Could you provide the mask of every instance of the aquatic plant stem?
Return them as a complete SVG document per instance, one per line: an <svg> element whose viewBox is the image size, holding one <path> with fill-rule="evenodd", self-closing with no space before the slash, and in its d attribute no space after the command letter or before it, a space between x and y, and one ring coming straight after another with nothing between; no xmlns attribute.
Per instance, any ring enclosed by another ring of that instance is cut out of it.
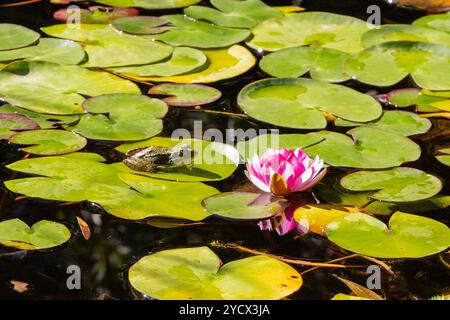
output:
<svg viewBox="0 0 450 320"><path fill-rule="evenodd" d="M206 113L222 115L228 116L232 116L240 118L249 118L249 116L245 114L236 113L223 111L206 109L193 109L193 111Z"/></svg>
<svg viewBox="0 0 450 320"><path fill-rule="evenodd" d="M240 251L257 255L261 255L268 256L287 263L290 264L309 266L319 267L332 268L340 268L359 267L357 266L350 266L338 264L324 263L307 261L295 259L291 259L276 255L270 254L265 252L259 251L245 247L235 243L222 243L219 241L215 241L210 244L214 247L226 249L232 249Z"/></svg>
<svg viewBox="0 0 450 320"><path fill-rule="evenodd" d="M27 1L22 1L14 3L0 5L0 7L11 7L25 5L40 2L44 0L25 0Z"/></svg>

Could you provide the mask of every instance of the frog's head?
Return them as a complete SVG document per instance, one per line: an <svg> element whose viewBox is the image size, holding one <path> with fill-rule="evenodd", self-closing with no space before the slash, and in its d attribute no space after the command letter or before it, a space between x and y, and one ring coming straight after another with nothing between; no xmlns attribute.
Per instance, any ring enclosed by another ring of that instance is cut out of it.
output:
<svg viewBox="0 0 450 320"><path fill-rule="evenodd" d="M194 157L195 153L190 147L189 144L184 144L180 147L175 149L172 153L170 157L172 162L175 164L182 163L180 162L186 163L186 161L190 161L190 159Z"/></svg>

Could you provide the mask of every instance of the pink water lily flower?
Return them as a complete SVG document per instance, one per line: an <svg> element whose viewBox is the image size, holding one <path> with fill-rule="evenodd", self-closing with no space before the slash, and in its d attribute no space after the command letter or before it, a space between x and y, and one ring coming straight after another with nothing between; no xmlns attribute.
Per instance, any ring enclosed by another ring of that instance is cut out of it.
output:
<svg viewBox="0 0 450 320"><path fill-rule="evenodd" d="M299 148L293 151L283 148L279 150L267 149L265 153L259 157L255 154L253 158L247 162L247 169L245 173L248 178L256 187L265 192L271 192L276 195L284 196L294 192L299 192L309 190L321 180L327 174L322 160L317 156L312 160L303 149Z"/></svg>

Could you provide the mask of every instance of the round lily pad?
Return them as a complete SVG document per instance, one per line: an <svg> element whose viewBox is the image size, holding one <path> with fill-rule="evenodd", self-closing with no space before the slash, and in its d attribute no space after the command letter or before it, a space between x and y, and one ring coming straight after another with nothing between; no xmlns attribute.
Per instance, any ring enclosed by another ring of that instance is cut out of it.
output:
<svg viewBox="0 0 450 320"><path fill-rule="evenodd" d="M98 154L81 152L58 156L33 158L19 161L8 165L8 169L34 175L35 176L6 181L5 186L13 192L35 198L51 200L76 202L87 201L95 203L102 207L110 214L123 219L138 220L153 217L167 217L185 220L199 221L209 216L200 204L203 199L217 193L217 189L198 182L182 183L158 179L154 179L140 175L131 174L125 168L121 170L118 166L101 163L105 160Z"/></svg>
<svg viewBox="0 0 450 320"><path fill-rule="evenodd" d="M131 94L111 94L94 97L89 99L84 102L83 107L88 114L82 116L79 122L72 126L66 128L72 130L89 139L115 141L133 141L147 139L161 132L163 127L162 119L167 112L168 108L164 102L158 99L153 99L143 95Z"/></svg>
<svg viewBox="0 0 450 320"><path fill-rule="evenodd" d="M121 188L115 189L113 187L109 188L107 192L96 191L90 197L91 201L100 204L108 213L122 218L135 220L138 219L156 217L164 217L195 221L199 221L204 219L210 215L201 205L203 199L219 192L214 188L199 182L190 182L182 183L159 179L153 179L143 176L125 173L120 173L119 178L133 190Z"/></svg>
<svg viewBox="0 0 450 320"><path fill-rule="evenodd" d="M80 114L84 112L82 108L82 104L85 100L85 96L94 96L112 93L140 93L138 86L130 81L118 77L105 72L88 70L88 69L73 65L61 65L45 62L32 61L34 62L19 61L9 65L0 72L0 98L5 100L14 105L36 112L49 114L64 115Z"/></svg>
<svg viewBox="0 0 450 320"><path fill-rule="evenodd" d="M45 61L60 64L78 64L84 59L86 54L82 46L72 41L48 38L41 38L36 45L18 49L5 51L0 51L0 61L7 62L22 59L30 61Z"/></svg>
<svg viewBox="0 0 450 320"><path fill-rule="evenodd" d="M121 152L125 153L129 150L151 146L170 147L178 147L187 144L194 154L194 157L190 160L191 164L185 165L181 164L151 173L129 170L134 173L149 176L154 178L178 181L215 181L222 180L230 176L236 169L239 163L239 152L232 146L222 143L196 139L186 139L182 140L159 137L155 137L148 140L132 143L123 144L116 149ZM121 170L125 170L125 164L120 164Z"/></svg>
<svg viewBox="0 0 450 320"><path fill-rule="evenodd" d="M410 75L417 85L424 89L435 90L450 90L450 65L447 63L450 58L450 48L430 43L405 41L382 43L366 49L352 58L346 61L346 66L347 72L360 82L378 86L392 86L399 82L407 76Z"/></svg>
<svg viewBox="0 0 450 320"><path fill-rule="evenodd" d="M32 44L38 40L40 36L39 33L25 27L15 24L4 23L0 23L0 50L9 50L18 48L25 47Z"/></svg>
<svg viewBox="0 0 450 320"><path fill-rule="evenodd" d="M222 96L221 92L217 89L203 85L191 84L175 84L165 83L167 84L162 84L151 87L148 93L152 95L156 95L169 96L161 100L165 101L170 106L187 107L208 104L217 100Z"/></svg>
<svg viewBox="0 0 450 320"><path fill-rule="evenodd" d="M254 36L247 44L256 50L275 51L285 48L308 45L317 46L340 50L352 54L359 52L362 48L360 40L362 35L369 30L369 24L363 21L353 17L324 12L303 12L277 18L266 20L258 24L251 29Z"/></svg>
<svg viewBox="0 0 450 320"><path fill-rule="evenodd" d="M17 114L4 113L0 113L0 139L7 139L13 135L18 131L39 129L39 124L25 116ZM2 111L0 108L0 112Z"/></svg>
<svg viewBox="0 0 450 320"><path fill-rule="evenodd" d="M272 76L281 78L286 77L299 77L309 72L311 78L328 82L342 82L350 79L349 75L345 73L344 64L351 55L341 51L333 49L318 47L310 47L304 46L302 47L286 48L266 55L260 62L260 66L263 71Z"/></svg>
<svg viewBox="0 0 450 320"><path fill-rule="evenodd" d="M412 141L406 137L379 129L362 126L348 131L347 135L335 132L327 131L314 132L306 134L286 134L276 135L274 134L262 135L245 142L238 142L237 148L242 156L247 159L255 154L261 155L266 149L270 147L278 149L282 147L294 150L299 147L304 148L310 157L318 156L322 158L326 164L339 167L378 169L388 168L401 165L403 163L417 160L421 155L420 147Z"/></svg>
<svg viewBox="0 0 450 320"><path fill-rule="evenodd" d="M370 47L385 42L400 41L404 41L427 42L450 47L450 34L424 27L410 25L394 24L390 24L386 25L383 25L377 28L370 30L363 35L361 40L365 48L366 47Z"/></svg>
<svg viewBox="0 0 450 320"><path fill-rule="evenodd" d="M409 136L426 133L431 127L431 121L422 117L417 114L411 112L401 111L385 111L380 119L369 123L363 124L364 126L369 127L377 128L388 131L400 134L404 136ZM361 126L361 123L352 122L339 119L335 121L335 126Z"/></svg>
<svg viewBox="0 0 450 320"><path fill-rule="evenodd" d="M348 175L342 178L340 183L345 188L352 191L375 191L370 198L382 201L401 202L416 201L429 198L437 194L442 188L442 182L434 176L417 169L405 167L401 167L383 171L359 171Z"/></svg>
<svg viewBox="0 0 450 320"><path fill-rule="evenodd" d="M22 151L35 155L45 156L48 155L59 155L78 151L84 148L87 144L87 140L75 133L62 130L35 130L31 131L20 132L10 137L9 141L16 144L25 145L30 145L29 147L21 148Z"/></svg>
<svg viewBox="0 0 450 320"><path fill-rule="evenodd" d="M388 202L374 201L371 197L374 192L372 191L367 191L353 192L343 188L339 182L342 177L341 175L327 177L315 187L319 198L329 204L358 207L361 211L379 215L389 215L397 211L401 211L413 213L427 212L444 209L450 206L450 196L442 195L437 195L424 200L409 202Z"/></svg>
<svg viewBox="0 0 450 320"><path fill-rule="evenodd" d="M450 33L450 13L446 13L442 14L426 15L416 20L412 23L415 26L421 26L426 27L445 32Z"/></svg>
<svg viewBox="0 0 450 320"><path fill-rule="evenodd" d="M96 2L106 5L118 7L138 7L151 10L156 9L169 9L186 7L197 3L202 0L96 0Z"/></svg>
<svg viewBox="0 0 450 320"><path fill-rule="evenodd" d="M322 112L327 112L344 119L359 122L366 122L376 119L382 115L382 109L378 102L371 97L344 86L308 79L278 78L280 79L266 79L254 82L242 89L238 96L238 104L248 115L257 120L283 127L309 129L319 129L327 127L327 121Z"/></svg>
<svg viewBox="0 0 450 320"><path fill-rule="evenodd" d="M128 77L172 76L174 76L191 72L203 66L207 63L207 59L205 55L202 51L196 49L184 47L177 47L179 48L174 48L173 55L167 60L158 63L135 66L131 66L112 68L109 70L123 74Z"/></svg>
<svg viewBox="0 0 450 320"><path fill-rule="evenodd" d="M253 26L258 22L271 18L282 17L283 15L281 11L266 5L262 0L242 0L238 1L234 0L211 0L211 3L216 9L210 7L200 6L191 6L185 9L184 13L190 17L200 20L205 20L220 26L235 28L249 28Z"/></svg>
<svg viewBox="0 0 450 320"><path fill-rule="evenodd" d="M112 26L101 24L79 24L75 25L69 24L59 24L40 29L50 36L78 41L82 44L88 56L88 61L83 65L89 67L109 67L135 65L147 64L157 62L169 57L172 53L172 47L153 41L149 41L140 36L132 35L115 30Z"/></svg>
<svg viewBox="0 0 450 320"><path fill-rule="evenodd" d="M442 148L438 150L439 155L436 155L436 159L443 164L450 167L450 148Z"/></svg>
<svg viewBox="0 0 450 320"><path fill-rule="evenodd" d="M79 120L79 115L71 115L63 116L59 115L43 114L31 111L14 106L7 104L4 105L0 106L0 113L6 113L19 115L24 116L36 122L38 126L32 129L39 129L39 127L42 129L51 129L60 125L73 123Z"/></svg>
<svg viewBox="0 0 450 320"><path fill-rule="evenodd" d="M281 299L298 290L302 284L302 279L299 273L289 265L270 257L264 256L254 256L230 262L223 265L218 256L207 247L175 249L160 251L142 258L131 267L128 274L129 280L133 288L149 297L160 300L272 300Z"/></svg>
<svg viewBox="0 0 450 320"><path fill-rule="evenodd" d="M343 248L350 251L369 256L381 258L419 258L438 253L447 249L450 245L450 230L446 225L435 220L419 216L401 212L396 212L391 217L388 226L381 221L368 215L359 213L353 213L344 217L336 218L327 226L326 231L328 238L333 242Z"/></svg>
<svg viewBox="0 0 450 320"><path fill-rule="evenodd" d="M218 194L203 200L202 204L207 212L225 218L233 220L261 220L270 218L282 210L282 206L279 201L273 200L271 194L262 194L246 192L227 192Z"/></svg>
<svg viewBox="0 0 450 320"><path fill-rule="evenodd" d="M116 19L112 21L112 25L117 29L124 32L132 34L151 34L163 32L166 28L159 28L168 23L168 20L160 17L148 16L134 16L132 17L124 17Z"/></svg>
<svg viewBox="0 0 450 320"><path fill-rule="evenodd" d="M71 234L68 228L64 224L46 220L42 220L29 227L26 223L19 219L12 219L0 222L0 244L5 246L12 247L24 250L37 250L53 248L66 242L71 238Z"/></svg>
<svg viewBox="0 0 450 320"><path fill-rule="evenodd" d="M196 48L210 49L217 48L224 48L243 41L250 36L250 32L247 30L221 27L206 22L194 20L184 16L185 15L169 15L162 17L168 20L171 25L166 32L159 34L144 36L149 39L155 40L160 40L168 44L176 46L188 46Z"/></svg>
<svg viewBox="0 0 450 320"><path fill-rule="evenodd" d="M227 49L205 50L203 51L208 59L208 66L206 69L188 74L168 77L134 77L135 79L143 81L165 82L186 83L210 83L232 78L236 77L246 72L253 67L256 62L255 57L244 46L234 45Z"/></svg>
<svg viewBox="0 0 450 320"><path fill-rule="evenodd" d="M419 112L435 112L440 110L433 105L444 103L448 103L450 99L445 97L434 96L426 94L423 90L415 88L406 88L404 89L400 89L394 90L390 92L386 95L386 99L388 103L394 106L399 108L412 106L414 105Z"/></svg>

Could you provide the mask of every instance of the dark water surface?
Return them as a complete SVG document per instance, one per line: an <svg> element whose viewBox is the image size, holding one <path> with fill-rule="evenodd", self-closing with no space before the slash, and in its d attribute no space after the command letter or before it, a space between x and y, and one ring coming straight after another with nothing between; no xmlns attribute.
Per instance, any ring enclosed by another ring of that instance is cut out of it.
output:
<svg viewBox="0 0 450 320"><path fill-rule="evenodd" d="M321 261L329 260L346 254L323 238L313 235L300 236L294 233L281 237L275 233L261 232L255 223L231 223L210 218L205 225L166 229L157 228L144 223L128 222L100 212L89 204L57 204L51 202L23 199L15 199L15 195L5 189L1 181L19 177L3 166L20 159L25 155L0 141L0 219L19 218L30 224L43 219L55 220L68 224L74 236L70 242L58 250L27 253L0 248L0 299L51 299L55 298L70 299L98 299L109 297L124 299L139 298L130 289L125 272L136 260L150 252L171 248L206 245L215 240L226 242L242 242L245 246L291 257ZM425 299L443 292L450 292L450 272L436 255L427 259L397 260L392 266L398 277L392 277L383 272L382 294L390 299ZM424 14L423 12L396 8L381 1L342 0L336 1L305 0L301 5L307 9L339 13L367 19L366 9L369 4L378 4L382 9L383 23L409 23ZM335 294L350 291L332 275L336 274L364 285L367 275L364 269L351 269L344 271L322 269L305 274L303 289L288 298L295 299L329 299ZM203 129L214 128L218 129L261 127L258 123L231 117L207 114L192 110L173 110L165 120L165 134L169 134L175 127L192 129L194 120L203 120ZM0 22L10 22L28 26L34 29L55 23L52 18L53 11L63 6L51 5L45 1L33 4L9 8L0 8ZM240 112L235 104L237 92L246 84L253 80L263 78L263 74L256 67L248 73L235 80L213 85L224 93L224 98L209 108L222 111ZM431 141L414 140L422 146L423 155L420 160L410 165L438 175L448 181L449 173L443 165L438 164L430 154L434 145L443 143L448 137L439 136ZM82 271L82 290L68 290L66 286L67 275L66 270L69 265L78 265ZM231 190L246 179L240 169L233 176L222 182L211 184L223 191ZM90 142L88 151L99 152L112 162L117 160L117 154L111 150L113 146ZM92 236L88 241L84 240L77 226L76 216L80 216L91 226ZM31 290L23 293L14 292L10 283L11 279L30 283ZM234 251L215 249L224 262L246 256ZM448 213L443 211L424 214L445 223L449 223ZM348 83L353 87L363 92L374 88ZM292 1L265 1L273 5L289 5ZM434 130L438 132L438 120L433 120ZM368 263L362 260L348 262L355 264ZM405 82L396 87L407 87L412 85ZM299 132L299 130L281 130L281 132ZM381 94L393 88L384 88ZM448 193L448 185L442 193ZM143 14L152 14L142 9Z"/></svg>

